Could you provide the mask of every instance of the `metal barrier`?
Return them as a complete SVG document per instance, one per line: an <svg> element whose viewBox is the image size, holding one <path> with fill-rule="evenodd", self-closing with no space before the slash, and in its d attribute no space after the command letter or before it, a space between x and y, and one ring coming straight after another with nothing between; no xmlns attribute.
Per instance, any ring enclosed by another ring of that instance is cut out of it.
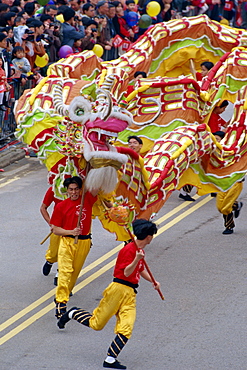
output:
<svg viewBox="0 0 247 370"><path fill-rule="evenodd" d="M28 89L33 87L31 81L27 81L27 83L25 86L21 86L21 84L19 80L13 80L9 82L8 82L11 86L11 90L9 92L5 92L5 100L7 104L6 109L7 107L6 111L4 111L0 110L0 146L4 144L4 142L9 140L9 139L14 137L14 133L16 128L16 124L14 114L14 107L15 101L19 99L19 98L23 93L24 90L28 88Z"/></svg>

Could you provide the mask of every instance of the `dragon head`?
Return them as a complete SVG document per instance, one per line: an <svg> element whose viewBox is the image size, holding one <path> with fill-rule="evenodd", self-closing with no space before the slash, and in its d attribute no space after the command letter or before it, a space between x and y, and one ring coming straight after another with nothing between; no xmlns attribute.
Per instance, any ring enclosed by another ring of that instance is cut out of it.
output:
<svg viewBox="0 0 247 370"><path fill-rule="evenodd" d="M82 153L86 161L90 163L91 168L88 181L88 190L92 190L99 186L105 192L109 192L113 191L117 183L117 170L128 161L126 155L117 152L117 150L111 143L112 140L116 140L119 132L123 131L131 122L131 117L128 111L120 104L113 100L108 90L103 86L95 91L97 97L94 102L81 96L75 97L69 105L63 104L63 84L59 83L54 90L54 107L60 115L65 117L62 125L59 126L56 134L63 154L80 156Z"/></svg>

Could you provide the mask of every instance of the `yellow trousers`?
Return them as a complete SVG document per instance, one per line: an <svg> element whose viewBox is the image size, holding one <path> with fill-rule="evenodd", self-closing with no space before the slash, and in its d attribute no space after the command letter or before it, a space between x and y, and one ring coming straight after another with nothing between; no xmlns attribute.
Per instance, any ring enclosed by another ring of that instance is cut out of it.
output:
<svg viewBox="0 0 247 370"><path fill-rule="evenodd" d="M61 237L58 253L58 267L59 271L58 280L58 285L56 291L56 302L65 303L69 301L69 295L73 288L76 282L78 276L90 250L91 244L91 239L82 240L78 240L78 244L74 244L74 239L67 237Z"/></svg>
<svg viewBox="0 0 247 370"><path fill-rule="evenodd" d="M60 239L61 237L52 233L50 237L50 243L48 248L46 252L45 258L48 262L53 263L57 262L58 258L58 250L60 242Z"/></svg>
<svg viewBox="0 0 247 370"><path fill-rule="evenodd" d="M92 316L89 321L89 325L92 329L97 330L102 330L112 316L115 315L116 317L115 333L123 335L129 339L132 333L136 317L136 295L133 288L114 282L113 282L103 291L103 297L100 302L97 308L93 312Z"/></svg>
<svg viewBox="0 0 247 370"><path fill-rule="evenodd" d="M217 193L216 204L217 208L222 215L227 215L231 213L232 211L233 205L234 203L238 198L243 188L243 182L238 182L234 184L234 186L227 191L225 192L219 192Z"/></svg>

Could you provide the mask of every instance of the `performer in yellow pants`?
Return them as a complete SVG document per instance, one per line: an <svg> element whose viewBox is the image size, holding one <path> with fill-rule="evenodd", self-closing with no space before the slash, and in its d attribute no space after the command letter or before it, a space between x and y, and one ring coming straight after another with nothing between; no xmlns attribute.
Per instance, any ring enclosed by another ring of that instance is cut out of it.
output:
<svg viewBox="0 0 247 370"><path fill-rule="evenodd" d="M58 266L59 270L58 283L55 300L56 302L56 310L55 315L58 319L62 314L66 312L66 305L69 299L69 295L74 286L80 271L90 250L91 242L91 235L90 233L92 217L92 207L98 197L93 195L89 192L86 192L83 201L81 192L82 188L82 179L77 176L65 179L64 186L67 188L68 198L58 204L55 208L50 221L52 230L54 234L61 236L61 239L58 252ZM82 211L78 226L78 219L80 212L80 208ZM75 236L79 240L75 243ZM82 200L84 205L81 207Z"/></svg>
<svg viewBox="0 0 247 370"><path fill-rule="evenodd" d="M76 307L72 308L61 317L58 322L58 328L63 329L69 320L73 319L84 325L96 330L101 330L114 314L116 318L115 332L116 336L109 347L106 358L102 367L117 369L126 369L126 366L122 365L117 359L119 354L131 336L136 316L136 289L141 276L148 281L152 282L150 275L144 268L144 264L143 260L144 254L144 248L151 242L154 234L158 232L156 225L149 221L140 219L133 222L133 229L136 236L136 245L133 241L125 245L120 251L118 255L114 271L114 279L105 290L102 298L97 308L91 313ZM159 289L160 284L156 281L155 289Z"/></svg>
<svg viewBox="0 0 247 370"><path fill-rule="evenodd" d="M224 235L231 234L233 233L233 228L234 230L235 225L233 217L237 218L243 205L243 203L242 202L238 202L237 200L243 188L243 182L238 182L234 184L234 186L227 191L225 192L218 192L217 194L216 201L216 205L219 212L223 214L225 230L223 232Z"/></svg>
<svg viewBox="0 0 247 370"><path fill-rule="evenodd" d="M59 274L58 279L58 284L56 292L56 302L61 302L66 304L69 300L69 296L75 284L82 267L90 250L91 244L91 234L88 234L86 240L79 239L77 244L73 243L76 241L73 237L61 237L61 241L59 246L58 257Z"/></svg>
<svg viewBox="0 0 247 370"><path fill-rule="evenodd" d="M242 208L243 204L242 202L238 202L237 200L241 192L243 187L243 183L244 179L242 181L235 183L235 185L226 192L218 192L216 199L216 205L219 211L219 212L223 214L225 230L223 232L224 235L231 234L233 233L233 229L235 225L233 217L237 218L239 216L241 208ZM224 131L217 131L212 133L218 142L224 139L225 133Z"/></svg>

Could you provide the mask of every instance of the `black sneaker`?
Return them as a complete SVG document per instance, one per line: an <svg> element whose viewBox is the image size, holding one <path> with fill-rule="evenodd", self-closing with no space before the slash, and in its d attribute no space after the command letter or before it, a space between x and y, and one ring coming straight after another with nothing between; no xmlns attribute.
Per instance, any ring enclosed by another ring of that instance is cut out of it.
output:
<svg viewBox="0 0 247 370"><path fill-rule="evenodd" d="M180 192L179 197L180 198L186 201L194 201L196 200L192 198L189 194L184 195L183 196Z"/></svg>
<svg viewBox="0 0 247 370"><path fill-rule="evenodd" d="M238 207L234 212L234 217L237 218L238 218L242 207L243 207L243 203L242 202L238 202Z"/></svg>
<svg viewBox="0 0 247 370"><path fill-rule="evenodd" d="M72 310L76 310L79 308L75 307L73 307L64 314L60 317L57 323L57 327L58 325L59 329L61 329L65 328L66 323L69 321L70 321L70 319L68 315Z"/></svg>
<svg viewBox="0 0 247 370"><path fill-rule="evenodd" d="M226 228L222 233L222 234L227 235L232 234L234 232L233 229Z"/></svg>
<svg viewBox="0 0 247 370"><path fill-rule="evenodd" d="M51 270L53 264L47 261L46 261L43 267L43 274L46 276L48 276Z"/></svg>
<svg viewBox="0 0 247 370"><path fill-rule="evenodd" d="M117 360L116 359L114 363L109 363L105 361L104 360L103 367L107 368L118 369L127 369L127 367L123 365L121 365L121 363Z"/></svg>

